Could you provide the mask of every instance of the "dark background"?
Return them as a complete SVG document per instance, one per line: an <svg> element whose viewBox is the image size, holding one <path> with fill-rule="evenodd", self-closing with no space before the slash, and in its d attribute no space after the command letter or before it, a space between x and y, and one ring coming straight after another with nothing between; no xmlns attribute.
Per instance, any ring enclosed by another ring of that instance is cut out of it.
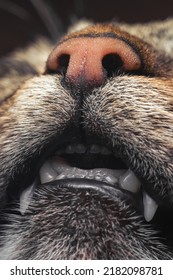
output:
<svg viewBox="0 0 173 280"><path fill-rule="evenodd" d="M113 19L132 23L137 22L145 22L155 20L161 20L172 16L173 12L173 0L157 0L159 1L151 0L94 0L29 0L0 0L0 55L8 52L14 49L15 47L24 45L38 34L43 34L55 38L64 31L71 22L78 18L88 18L98 22L109 21Z"/></svg>

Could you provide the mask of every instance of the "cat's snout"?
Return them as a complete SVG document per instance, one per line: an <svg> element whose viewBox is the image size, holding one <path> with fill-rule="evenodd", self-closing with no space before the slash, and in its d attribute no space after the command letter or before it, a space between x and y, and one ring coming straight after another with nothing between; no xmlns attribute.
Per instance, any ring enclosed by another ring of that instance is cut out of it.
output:
<svg viewBox="0 0 173 280"><path fill-rule="evenodd" d="M95 36L91 37L87 36L83 36L68 38L61 43L56 47L54 49L50 55L47 62L47 69L52 72L63 73L65 76L65 80L71 82L75 85L81 83L92 86L99 86L108 78L119 74L123 71L135 71L139 69L141 65L140 59L137 54L131 46L124 40L117 38L109 37L95 34Z"/></svg>

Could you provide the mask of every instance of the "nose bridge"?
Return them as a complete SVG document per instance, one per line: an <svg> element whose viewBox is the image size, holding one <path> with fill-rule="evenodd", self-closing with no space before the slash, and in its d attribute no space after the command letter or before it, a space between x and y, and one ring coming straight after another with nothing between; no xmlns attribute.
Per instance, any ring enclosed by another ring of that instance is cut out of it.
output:
<svg viewBox="0 0 173 280"><path fill-rule="evenodd" d="M65 41L54 49L48 59L48 68L52 70L59 70L60 66L60 58L64 55L69 55L69 60L65 75L66 79L70 80L74 82L81 78L86 82L91 84L92 83L101 84L104 79L105 72L103 68L102 61L104 57L110 54L115 54L119 56L122 62L124 69L128 71L133 70L139 69L140 65L140 60L136 52L124 41L118 38L114 38L98 37L94 38L86 37L81 37L77 38L72 38Z"/></svg>

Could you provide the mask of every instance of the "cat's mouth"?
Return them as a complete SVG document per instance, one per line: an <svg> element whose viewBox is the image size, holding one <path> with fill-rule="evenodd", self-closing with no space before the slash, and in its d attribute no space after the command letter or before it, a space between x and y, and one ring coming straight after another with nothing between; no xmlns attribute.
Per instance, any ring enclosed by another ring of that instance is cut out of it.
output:
<svg viewBox="0 0 173 280"><path fill-rule="evenodd" d="M147 193L147 189L143 182L129 164L125 162L120 153L115 147L111 148L110 141L107 146L103 140L99 141L96 137L87 138L85 142L79 140L83 137L78 137L73 134L71 143L69 140L69 134L66 140L64 134L60 142L55 145L56 139L45 148L44 152L49 150L46 154L40 153L40 157L34 157L34 152L31 156L33 162L25 163L25 170L19 176L16 181L16 186L20 184L22 187L17 189L14 195L15 200L19 201L19 207L20 215L27 215L28 211L33 200L35 191L39 189L43 190L45 185L47 190L53 186L58 189L65 186L69 186L76 189L86 189L99 193L105 194L114 200L114 196L118 196L120 201L126 201L126 204L133 208L136 217L143 217L143 221L152 224L156 229L160 231L160 235L171 242L173 229L169 222L172 215L172 210L163 204L159 204L159 200L152 194ZM10 196L13 187L8 189ZM21 177L25 179L25 183L21 182ZM25 184L30 180L29 185Z"/></svg>
<svg viewBox="0 0 173 280"><path fill-rule="evenodd" d="M146 221L150 222L153 218L157 210L158 206L155 200L146 193L140 181L134 173L115 152L113 153L110 149L105 146L93 143L91 144L75 143L77 144L71 144L65 145L55 151L54 154L47 158L41 167L33 183L20 193L20 211L23 216L29 206L29 205L36 188L43 184L56 182L56 184L65 184L70 182L73 186L81 184L80 185L90 188L91 186L99 191L105 191L112 195L112 191L115 189L122 192L124 194L124 198L129 197L139 213L143 215Z"/></svg>

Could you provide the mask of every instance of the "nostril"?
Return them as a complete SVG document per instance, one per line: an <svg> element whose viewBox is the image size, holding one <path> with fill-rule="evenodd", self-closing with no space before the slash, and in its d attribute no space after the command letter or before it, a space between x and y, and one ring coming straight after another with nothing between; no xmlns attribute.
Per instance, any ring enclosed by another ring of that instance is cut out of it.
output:
<svg viewBox="0 0 173 280"><path fill-rule="evenodd" d="M110 53L112 54L108 54L103 57L102 61L102 65L103 67L106 71L107 72L106 75L108 78L120 73L122 69L123 65L123 62L121 58L118 54Z"/></svg>
<svg viewBox="0 0 173 280"><path fill-rule="evenodd" d="M66 74L69 63L70 57L71 56L67 54L63 54L58 57L58 61L56 62L58 62L58 66L57 71L61 73L62 74Z"/></svg>

